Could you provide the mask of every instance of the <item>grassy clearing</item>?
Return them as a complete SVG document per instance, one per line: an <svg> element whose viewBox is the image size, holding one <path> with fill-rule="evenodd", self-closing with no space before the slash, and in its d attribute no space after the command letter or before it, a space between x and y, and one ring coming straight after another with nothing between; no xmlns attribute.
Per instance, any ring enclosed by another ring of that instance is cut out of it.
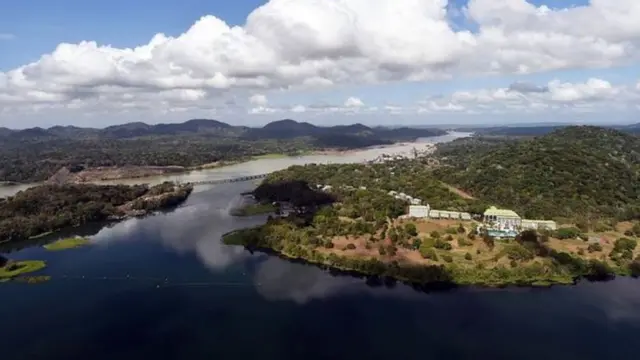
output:
<svg viewBox="0 0 640 360"><path fill-rule="evenodd" d="M21 261L10 262L6 265L0 269L0 279L10 279L16 277L20 275L37 271L43 269L46 265L45 261L33 260L27 260Z"/></svg>
<svg viewBox="0 0 640 360"><path fill-rule="evenodd" d="M53 251L58 251L70 249L85 246L90 244L90 241L86 238L76 237L67 238L58 240L54 242L43 246L46 250Z"/></svg>
<svg viewBox="0 0 640 360"><path fill-rule="evenodd" d="M256 215L267 214L272 213L276 211L276 207L271 204L250 204L240 208L234 209L230 212L232 216L251 216Z"/></svg>

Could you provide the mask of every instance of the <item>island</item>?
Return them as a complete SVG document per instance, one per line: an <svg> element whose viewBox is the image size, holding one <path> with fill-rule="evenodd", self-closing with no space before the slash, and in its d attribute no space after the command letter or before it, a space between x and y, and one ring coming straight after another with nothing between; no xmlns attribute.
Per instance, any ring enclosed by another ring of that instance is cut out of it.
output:
<svg viewBox="0 0 640 360"><path fill-rule="evenodd" d="M217 120L193 119L182 123L160 124L151 125L139 122L111 126L102 129L67 126L55 126L47 129L35 128L18 130L4 129L0 133L0 182L6 184L44 182L51 184L88 183L99 181L158 176L219 167L255 159L267 159L285 156L298 156L319 151L343 151L416 140L417 138L444 135L446 131L433 128L406 128L370 127L360 124L323 127L287 119L271 122L262 127L235 126Z"/></svg>
<svg viewBox="0 0 640 360"><path fill-rule="evenodd" d="M177 184L170 181L153 186L145 185L103 185L85 184L41 185L19 192L13 196L0 199L0 242L15 242L49 234L56 231L93 222L117 221L133 217L143 216L159 210L172 208L186 200L193 190L193 186L189 184ZM71 241L66 241L62 245L69 246Z"/></svg>
<svg viewBox="0 0 640 360"><path fill-rule="evenodd" d="M640 138L616 130L583 126L563 128L537 137L499 141L460 142L443 146L442 151L412 159L395 159L379 163L294 166L269 175L251 194L259 204L277 203L292 210L281 214L273 213L263 225L226 234L222 240L226 244L244 246L253 251L263 251L329 268L376 277L391 278L422 286L452 286L469 285L488 286L573 284L577 279L606 280L618 275L640 276L640 250L637 245L640 234L640 185Z"/></svg>
<svg viewBox="0 0 640 360"><path fill-rule="evenodd" d="M17 277L21 275L37 271L43 269L46 265L44 261L32 260L13 261L5 258L0 255L0 282L8 281Z"/></svg>
<svg viewBox="0 0 640 360"><path fill-rule="evenodd" d="M89 239L80 237L68 237L70 238L65 238L57 240L51 243L46 244L43 246L46 250L51 251L58 251L77 248L86 246L90 244Z"/></svg>

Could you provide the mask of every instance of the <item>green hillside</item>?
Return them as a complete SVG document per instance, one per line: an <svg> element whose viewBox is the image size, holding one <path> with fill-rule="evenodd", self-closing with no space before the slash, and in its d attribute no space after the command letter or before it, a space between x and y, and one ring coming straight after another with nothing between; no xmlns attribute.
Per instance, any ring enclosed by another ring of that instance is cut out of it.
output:
<svg viewBox="0 0 640 360"><path fill-rule="evenodd" d="M495 145L485 151L473 152L457 151L456 155L443 159L443 163L448 165L437 170L437 175L444 181L454 185L481 199L514 209L523 216L538 218L571 217L614 217L621 219L640 218L640 186L639 179L640 159L640 138L615 130L589 126L573 126L557 130L549 134L531 139Z"/></svg>

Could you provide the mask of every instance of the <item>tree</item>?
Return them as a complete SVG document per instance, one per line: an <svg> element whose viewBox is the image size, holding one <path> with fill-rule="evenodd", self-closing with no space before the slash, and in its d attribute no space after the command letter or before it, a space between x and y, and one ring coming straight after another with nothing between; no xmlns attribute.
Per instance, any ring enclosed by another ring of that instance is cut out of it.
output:
<svg viewBox="0 0 640 360"><path fill-rule="evenodd" d="M411 236L417 236L418 234L417 228L416 228L415 224L411 223L407 223L406 225L405 223L405 232Z"/></svg>
<svg viewBox="0 0 640 360"><path fill-rule="evenodd" d="M465 259L469 261L473 260L472 259L472 255L471 254L467 252L465 255Z"/></svg>
<svg viewBox="0 0 640 360"><path fill-rule="evenodd" d="M457 231L460 234L464 234L466 231L465 227L460 223L458 226Z"/></svg>

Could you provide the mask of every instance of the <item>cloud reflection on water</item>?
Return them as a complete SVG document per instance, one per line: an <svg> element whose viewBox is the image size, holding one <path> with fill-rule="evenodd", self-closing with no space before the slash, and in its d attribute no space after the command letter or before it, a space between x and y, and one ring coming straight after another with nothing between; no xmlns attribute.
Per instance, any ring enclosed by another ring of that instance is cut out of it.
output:
<svg viewBox="0 0 640 360"><path fill-rule="evenodd" d="M186 205L166 214L160 214L142 219L131 219L102 230L92 238L95 242L104 246L115 242L138 241L156 241L179 254L193 253L206 267L216 272L221 272L233 265L244 266L252 277L252 281L260 295L269 300L290 300L300 304L316 299L352 292L366 292L374 294L384 291L366 285L365 280L347 276L334 276L316 267L293 263L274 257L259 253L252 254L240 247L223 245L220 239L223 234L232 230L262 223L264 218L238 218L229 216L229 210L240 203L242 199L238 194L251 188L251 184L224 184L203 192L192 195ZM393 292L394 296L418 295L407 288L407 291Z"/></svg>

